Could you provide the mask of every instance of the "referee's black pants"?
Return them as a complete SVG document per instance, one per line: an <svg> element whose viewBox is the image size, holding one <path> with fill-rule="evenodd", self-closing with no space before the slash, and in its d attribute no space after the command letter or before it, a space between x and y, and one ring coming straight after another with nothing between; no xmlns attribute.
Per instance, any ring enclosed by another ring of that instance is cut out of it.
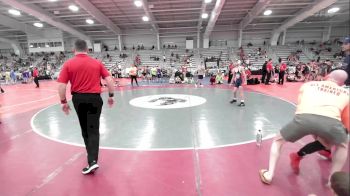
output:
<svg viewBox="0 0 350 196"><path fill-rule="evenodd" d="M99 123L103 102L100 94L89 94L73 93L72 102L73 100L74 107L78 116L79 121L81 128L82 134L87 152L88 156L87 157L89 165L94 161L98 162L99 144L99 139L100 135L99 130Z"/></svg>

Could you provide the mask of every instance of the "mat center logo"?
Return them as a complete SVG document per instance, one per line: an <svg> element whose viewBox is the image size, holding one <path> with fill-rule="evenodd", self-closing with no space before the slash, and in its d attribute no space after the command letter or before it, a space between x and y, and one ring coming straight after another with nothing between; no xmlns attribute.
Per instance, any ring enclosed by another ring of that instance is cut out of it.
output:
<svg viewBox="0 0 350 196"><path fill-rule="evenodd" d="M161 97L159 98L150 100L149 103L156 103L158 104L159 102L159 106L173 105L173 104L186 102L186 100L184 99L179 99L171 97Z"/></svg>
<svg viewBox="0 0 350 196"><path fill-rule="evenodd" d="M192 107L200 105L205 103L207 99L197 96L181 94L161 94L159 95L153 95L140 97L133 99L129 102L132 106L151 109L172 109L181 108Z"/></svg>

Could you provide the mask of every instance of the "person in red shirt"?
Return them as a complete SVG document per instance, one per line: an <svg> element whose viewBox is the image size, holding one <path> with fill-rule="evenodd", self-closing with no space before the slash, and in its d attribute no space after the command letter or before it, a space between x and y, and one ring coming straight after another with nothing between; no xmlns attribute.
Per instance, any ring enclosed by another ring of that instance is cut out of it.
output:
<svg viewBox="0 0 350 196"><path fill-rule="evenodd" d="M269 59L269 60L266 67L267 71L267 77L265 83L265 85L270 85L270 82L269 84L271 77L271 76L273 69L272 59Z"/></svg>
<svg viewBox="0 0 350 196"><path fill-rule="evenodd" d="M39 88L39 78L38 80L39 76L39 72L37 67L35 67L33 71L33 75L34 81L36 85L36 88Z"/></svg>
<svg viewBox="0 0 350 196"><path fill-rule="evenodd" d="M72 101L78 117L83 137L87 152L88 166L82 169L82 174L88 174L96 170L99 166L97 163L98 159L99 143L99 139L100 135L99 130L99 123L103 102L100 95L101 91L100 80L101 77L105 79L107 83L109 94L108 103L111 107L114 102L114 93L113 80L108 71L101 62L87 55L88 48L87 47L87 43L83 40L78 39L75 43L75 56L64 63L63 67L59 75L58 80L59 85L58 90L59 96L61 100L62 108L63 112L68 115L70 110L70 107L67 102L66 97L66 91L67 83L70 82L71 86Z"/></svg>
<svg viewBox="0 0 350 196"><path fill-rule="evenodd" d="M278 84L279 84L283 85L284 81L284 78L285 72L287 68L287 67L286 63L282 61L280 66L280 70L279 75Z"/></svg>

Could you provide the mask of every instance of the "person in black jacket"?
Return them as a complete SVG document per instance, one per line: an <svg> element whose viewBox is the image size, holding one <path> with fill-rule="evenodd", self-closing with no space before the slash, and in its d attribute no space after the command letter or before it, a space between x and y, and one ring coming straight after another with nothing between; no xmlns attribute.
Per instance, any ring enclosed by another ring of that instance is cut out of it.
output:
<svg viewBox="0 0 350 196"><path fill-rule="evenodd" d="M344 65L344 70L348 73L346 74L350 75L350 37L346 37L343 41L342 50L345 54ZM345 85L350 86L350 78L349 76L345 83Z"/></svg>
<svg viewBox="0 0 350 196"><path fill-rule="evenodd" d="M267 62L266 60L262 67L262 75L261 82L264 83L265 81L265 77L267 76L267 72L266 65L267 67Z"/></svg>

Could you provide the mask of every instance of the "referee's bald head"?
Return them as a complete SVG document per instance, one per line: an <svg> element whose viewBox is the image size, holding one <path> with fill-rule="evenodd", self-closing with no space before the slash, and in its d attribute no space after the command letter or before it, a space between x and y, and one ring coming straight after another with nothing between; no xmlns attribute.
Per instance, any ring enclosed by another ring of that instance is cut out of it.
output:
<svg viewBox="0 0 350 196"><path fill-rule="evenodd" d="M77 39L79 40L76 40L74 45L75 47L75 51L78 52L86 52L88 49L87 44L85 40Z"/></svg>

